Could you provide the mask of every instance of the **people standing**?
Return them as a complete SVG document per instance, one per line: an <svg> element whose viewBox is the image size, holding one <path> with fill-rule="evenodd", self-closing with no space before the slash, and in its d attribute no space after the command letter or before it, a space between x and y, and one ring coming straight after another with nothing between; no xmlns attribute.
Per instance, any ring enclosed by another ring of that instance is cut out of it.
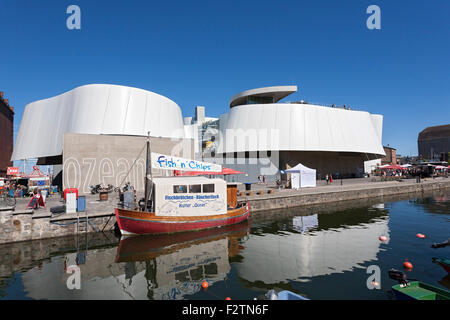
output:
<svg viewBox="0 0 450 320"><path fill-rule="evenodd" d="M332 183L332 175L331 174L329 175L330 183Z"/></svg>
<svg viewBox="0 0 450 320"><path fill-rule="evenodd" d="M327 173L325 177L326 181L327 186L329 182L329 176Z"/></svg>

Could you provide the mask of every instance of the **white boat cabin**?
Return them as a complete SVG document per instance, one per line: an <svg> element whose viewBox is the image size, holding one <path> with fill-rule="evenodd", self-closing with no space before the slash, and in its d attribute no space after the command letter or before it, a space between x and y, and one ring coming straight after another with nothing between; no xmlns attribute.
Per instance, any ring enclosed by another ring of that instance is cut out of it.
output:
<svg viewBox="0 0 450 320"><path fill-rule="evenodd" d="M155 215L160 216L205 216L223 214L227 214L227 183L222 179L211 179L199 176L189 177L167 177L153 178L153 197Z"/></svg>

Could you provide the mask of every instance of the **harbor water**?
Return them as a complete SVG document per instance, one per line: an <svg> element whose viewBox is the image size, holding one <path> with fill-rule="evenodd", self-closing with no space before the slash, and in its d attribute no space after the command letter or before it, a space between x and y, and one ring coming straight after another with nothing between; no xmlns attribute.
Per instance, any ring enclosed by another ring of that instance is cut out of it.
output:
<svg viewBox="0 0 450 320"><path fill-rule="evenodd" d="M391 288L396 282L388 278L388 271L392 268L404 271L402 264L406 259L414 265L407 278L423 281L438 287L450 289L450 277L442 267L432 262L433 257L450 258L450 247L432 249L433 243L446 241L450 236L450 188L438 193L337 203L318 206L307 206L295 209L254 213L249 222L224 228L161 236L139 236L120 240L112 233L83 234L71 237L0 245L0 299L154 299L159 300L186 299L190 300L205 299L224 300L227 296L234 300L251 300L262 296L269 290L290 290L311 299L393 299ZM369 277L376 277L379 270L379 289L369 289ZM209 285L207 290L202 289L201 284L206 280ZM387 241L380 241L379 236L387 236ZM424 239L416 237L418 233L426 235Z"/></svg>

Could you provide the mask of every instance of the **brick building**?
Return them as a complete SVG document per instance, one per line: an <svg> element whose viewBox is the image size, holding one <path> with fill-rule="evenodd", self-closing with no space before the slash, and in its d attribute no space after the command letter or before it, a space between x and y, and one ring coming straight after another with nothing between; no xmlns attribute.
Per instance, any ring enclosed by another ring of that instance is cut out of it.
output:
<svg viewBox="0 0 450 320"><path fill-rule="evenodd" d="M0 177L5 177L6 175L7 167L12 166L11 158L13 150L13 132L14 114L13 107L9 105L8 99L5 99L3 92L0 92Z"/></svg>
<svg viewBox="0 0 450 320"><path fill-rule="evenodd" d="M450 147L450 124L437 126L429 127L420 132L418 138L418 153L420 158L424 160L431 161L449 161Z"/></svg>
<svg viewBox="0 0 450 320"><path fill-rule="evenodd" d="M388 146L383 146L386 156L381 159L381 163L382 165L389 164L397 164L396 149Z"/></svg>

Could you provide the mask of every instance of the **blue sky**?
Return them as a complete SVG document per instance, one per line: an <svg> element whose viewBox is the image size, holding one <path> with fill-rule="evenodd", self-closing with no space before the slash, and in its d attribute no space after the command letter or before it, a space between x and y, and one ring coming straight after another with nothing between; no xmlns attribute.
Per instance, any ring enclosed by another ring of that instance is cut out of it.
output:
<svg viewBox="0 0 450 320"><path fill-rule="evenodd" d="M227 111L229 100L236 93L253 88L276 85L299 85L299 92L286 99L341 105L384 115L383 143L395 147L401 155L417 155L417 134L427 126L450 123L450 2L446 0L424 1L244 1L89 1L79 0L39 1L3 0L0 13L0 67L2 71L0 87L16 110L15 127L17 132L25 104L57 95L81 85L92 83L106 83L133 86L159 93L173 100L182 108L184 116L192 116L196 105L206 105L207 116L216 116ZM366 8L373 3L381 8L381 30L368 30ZM81 30L67 30L67 6L75 4L81 8Z"/></svg>

